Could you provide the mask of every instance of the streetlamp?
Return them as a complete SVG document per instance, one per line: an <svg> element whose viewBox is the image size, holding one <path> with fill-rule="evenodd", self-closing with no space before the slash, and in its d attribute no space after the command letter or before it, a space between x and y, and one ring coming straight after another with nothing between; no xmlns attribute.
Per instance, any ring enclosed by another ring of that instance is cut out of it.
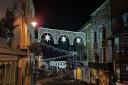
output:
<svg viewBox="0 0 128 85"><path fill-rule="evenodd" d="M31 21L31 24L35 29L34 28L35 32L35 39L39 38L38 37L38 29L35 27L39 24L37 22L33 21L32 23Z"/></svg>
<svg viewBox="0 0 128 85"><path fill-rule="evenodd" d="M31 56L31 61L32 65L31 69L32 67L32 78L31 85L35 85L35 54L33 53L32 52L33 56ZM36 27L38 23L34 21L32 21L31 24L33 26L35 34L35 38L39 37L37 36L38 34L38 29L37 31Z"/></svg>
<svg viewBox="0 0 128 85"><path fill-rule="evenodd" d="M30 23L32 24L31 25L34 27L35 27L39 24L38 23L34 21Z"/></svg>

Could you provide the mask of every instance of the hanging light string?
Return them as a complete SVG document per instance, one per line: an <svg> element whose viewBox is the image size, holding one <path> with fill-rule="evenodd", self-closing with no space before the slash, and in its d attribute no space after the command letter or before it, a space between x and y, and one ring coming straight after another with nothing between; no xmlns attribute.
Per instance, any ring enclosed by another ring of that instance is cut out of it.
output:
<svg viewBox="0 0 128 85"><path fill-rule="evenodd" d="M41 59L44 61L48 61L55 60L68 57L72 57L78 54L76 52L72 52L71 54L61 56L52 58L45 59Z"/></svg>
<svg viewBox="0 0 128 85"><path fill-rule="evenodd" d="M62 53L63 52L67 54L72 53L71 51L64 50L57 48L53 46L51 46L45 43L40 43L39 45L39 49L40 47L45 48L51 48L55 51L61 52Z"/></svg>
<svg viewBox="0 0 128 85"><path fill-rule="evenodd" d="M53 46L51 46L45 43L41 43L41 41L38 45L38 47L40 50L46 48L51 48L55 51L57 51L61 53L63 53L64 51L65 55L52 58L44 59L42 60L47 61L54 60L68 57L72 57L78 54L77 53L77 52L68 51L57 48Z"/></svg>

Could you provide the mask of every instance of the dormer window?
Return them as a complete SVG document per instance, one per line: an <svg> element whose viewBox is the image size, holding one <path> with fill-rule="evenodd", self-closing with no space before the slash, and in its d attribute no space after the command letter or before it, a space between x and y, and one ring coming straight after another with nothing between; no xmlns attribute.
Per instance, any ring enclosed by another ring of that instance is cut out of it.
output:
<svg viewBox="0 0 128 85"><path fill-rule="evenodd" d="M128 13L126 12L122 14L122 19L124 24L128 24Z"/></svg>

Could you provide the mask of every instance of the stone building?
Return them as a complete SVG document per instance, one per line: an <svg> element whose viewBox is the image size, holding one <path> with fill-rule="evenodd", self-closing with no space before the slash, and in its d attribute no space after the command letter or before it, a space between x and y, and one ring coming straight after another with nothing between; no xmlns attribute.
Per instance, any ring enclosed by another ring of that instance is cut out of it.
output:
<svg viewBox="0 0 128 85"><path fill-rule="evenodd" d="M128 65L127 61L128 63L128 57L127 59L128 53L128 29L127 31L128 25L128 1L126 0L112 0L112 36L108 38L112 41L112 50L113 62L114 78L114 82L116 82L116 85L127 85L128 83Z"/></svg>
<svg viewBox="0 0 128 85"><path fill-rule="evenodd" d="M84 47L87 58L88 59L84 61L87 63L85 67L83 69L83 81L87 83L90 83L90 69L88 65L88 62L92 61L91 60L91 56L92 44L92 40L91 33L92 27L91 20L90 20L87 22L82 26L80 31L84 32L86 37L85 41L83 42L87 43L85 45L85 49Z"/></svg>
<svg viewBox="0 0 128 85"><path fill-rule="evenodd" d="M8 45L6 41L7 40L1 39L0 46L0 84L5 85L5 84L12 85L30 85L31 81L31 74L28 73L30 72L26 72L29 70L28 59L29 54L28 51L28 47L32 40L34 41L34 30L30 23L34 18L35 14L34 6L32 0L1 0L0 3L0 18L4 17L6 12L6 9L13 10L11 9L15 9L15 13L16 19L14 24L18 26L14 29L14 36L11 45Z"/></svg>
<svg viewBox="0 0 128 85"><path fill-rule="evenodd" d="M112 55L111 50L112 50L111 45L111 41L107 40L108 37L111 36L111 0L106 0L99 8L94 11L91 15L92 31L91 29L92 42L91 59L90 63L89 61L89 66L91 70L90 71L90 82L91 84L106 85L111 85L111 80L112 70L109 69L112 69L112 58L111 53Z"/></svg>

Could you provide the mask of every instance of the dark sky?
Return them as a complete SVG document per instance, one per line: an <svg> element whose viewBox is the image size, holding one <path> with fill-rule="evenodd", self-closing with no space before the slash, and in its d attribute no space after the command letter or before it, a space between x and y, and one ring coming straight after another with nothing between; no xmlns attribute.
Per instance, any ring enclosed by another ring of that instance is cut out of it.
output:
<svg viewBox="0 0 128 85"><path fill-rule="evenodd" d="M53 29L67 30L74 31L78 30L85 22L89 20L91 12L92 13L97 8L105 1L107 0L34 0L34 4L36 9L36 17L38 20L39 26L40 26Z"/></svg>

